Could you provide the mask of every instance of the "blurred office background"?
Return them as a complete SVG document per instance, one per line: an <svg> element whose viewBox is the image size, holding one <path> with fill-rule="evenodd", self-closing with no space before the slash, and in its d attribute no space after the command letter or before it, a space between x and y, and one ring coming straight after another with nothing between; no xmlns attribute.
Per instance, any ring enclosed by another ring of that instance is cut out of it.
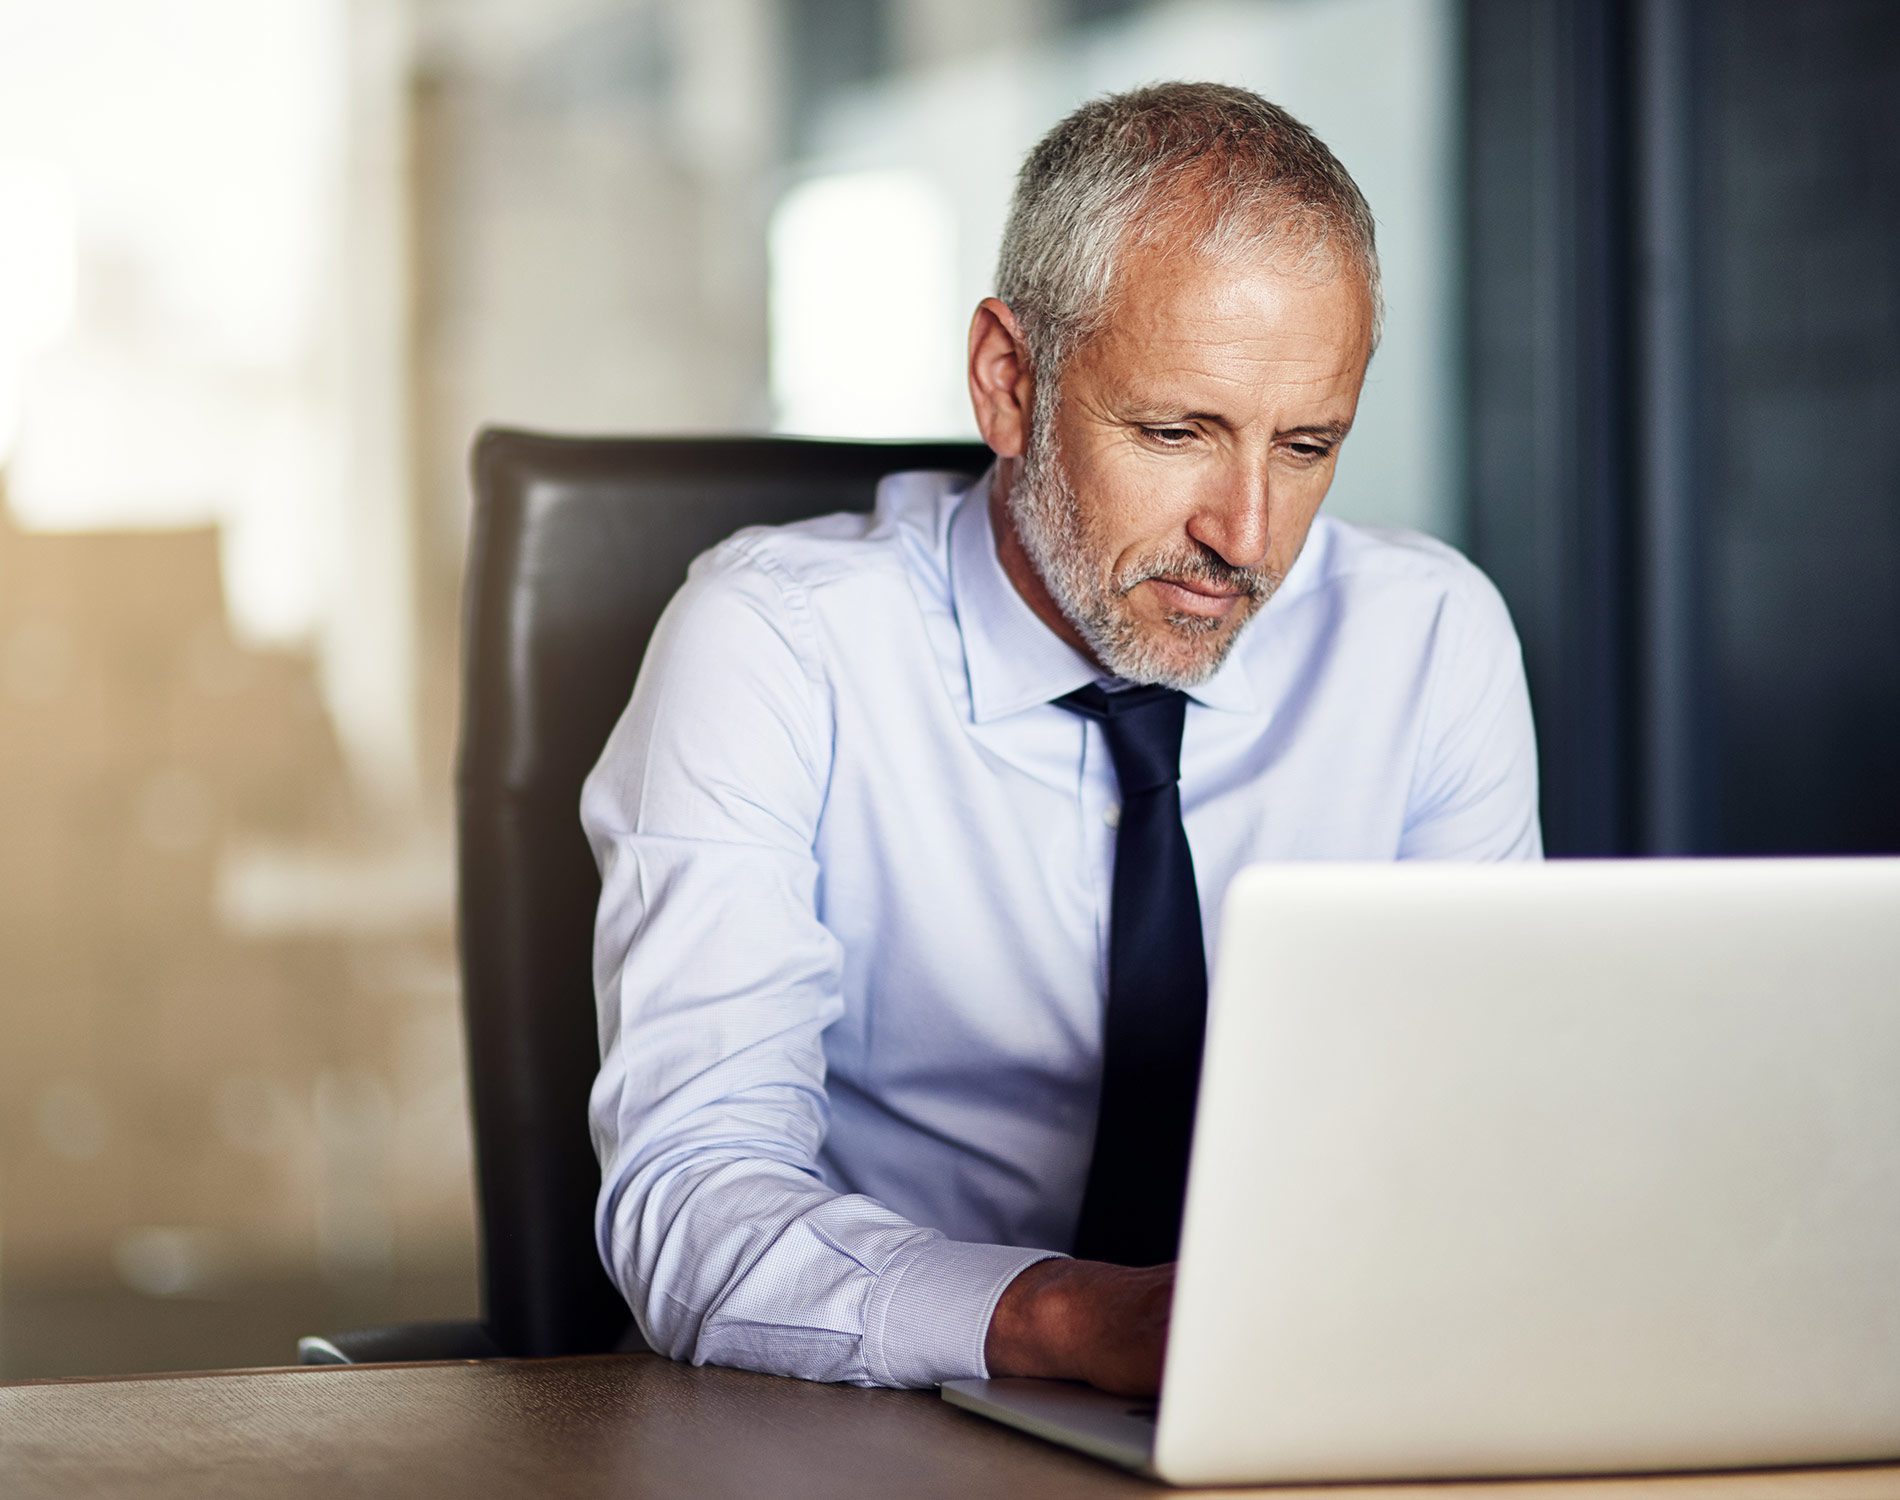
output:
<svg viewBox="0 0 1900 1500"><path fill-rule="evenodd" d="M1330 506L1353 519L1426 529L1474 551L1505 587L1524 634L1543 733L1549 842L1559 854L1900 849L1900 7L1871 0L171 0L0 0L0 1199L0 1376L285 1362L299 1332L475 1311L475 1251L452 914L451 792L467 444L483 422L597 432L782 431L868 437L970 434L959 364L966 317L987 283L1014 165L1046 126L1088 95L1165 76L1250 84L1312 123L1355 172L1378 214L1391 318Z"/></svg>

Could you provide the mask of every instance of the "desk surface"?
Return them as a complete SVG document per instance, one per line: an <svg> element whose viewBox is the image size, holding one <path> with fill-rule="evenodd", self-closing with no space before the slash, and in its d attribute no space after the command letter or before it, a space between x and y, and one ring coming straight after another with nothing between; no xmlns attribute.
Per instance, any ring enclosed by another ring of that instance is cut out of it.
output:
<svg viewBox="0 0 1900 1500"><path fill-rule="evenodd" d="M722 1369L692 1369L647 1354L538 1361L313 1368L0 1385L0 1493L12 1500L80 1496L130 1500L389 1496L409 1500L550 1496L753 1500L757 1498L1047 1500L1177 1494L956 1410L931 1394L815 1385ZM1872 1500L1900 1496L1900 1466L1625 1479L1275 1490L1281 1499L1370 1500Z"/></svg>

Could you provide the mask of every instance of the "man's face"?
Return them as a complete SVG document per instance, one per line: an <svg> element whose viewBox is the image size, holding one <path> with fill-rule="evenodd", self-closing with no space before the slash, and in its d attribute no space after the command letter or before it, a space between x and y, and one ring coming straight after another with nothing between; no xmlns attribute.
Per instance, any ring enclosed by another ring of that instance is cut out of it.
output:
<svg viewBox="0 0 1900 1500"><path fill-rule="evenodd" d="M1108 326L1070 357L1054 401L1041 400L1023 474L1007 498L1010 517L1029 560L1061 610L1105 668L1133 680L1189 686L1210 675L1295 561L1332 479L1340 443L1352 423L1368 357L1371 308L1365 280L1348 267L1324 264L1317 275L1268 262L1236 268L1151 248L1132 255L1123 268L1120 298Z"/></svg>

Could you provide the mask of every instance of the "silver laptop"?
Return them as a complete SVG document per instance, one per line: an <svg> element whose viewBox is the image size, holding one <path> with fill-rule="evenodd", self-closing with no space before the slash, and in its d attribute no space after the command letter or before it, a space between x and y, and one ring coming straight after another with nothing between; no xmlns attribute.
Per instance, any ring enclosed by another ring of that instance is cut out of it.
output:
<svg viewBox="0 0 1900 1500"><path fill-rule="evenodd" d="M959 1405L1180 1485L1632 1471L1866 1460L1900 1457L1900 859L1555 863L1543 866L1261 866L1242 873L1227 895L1163 1394L1157 1407L1055 1381L951 1381L942 1393Z"/></svg>

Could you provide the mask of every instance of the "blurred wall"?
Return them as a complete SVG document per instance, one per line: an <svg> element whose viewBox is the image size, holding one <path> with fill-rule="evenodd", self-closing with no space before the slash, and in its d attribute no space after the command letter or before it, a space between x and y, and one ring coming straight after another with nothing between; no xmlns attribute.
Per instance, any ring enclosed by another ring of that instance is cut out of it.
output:
<svg viewBox="0 0 1900 1500"><path fill-rule="evenodd" d="M1228 0L1224 3L975 5L948 0L568 0L518 13L508 5L425 4L418 70L419 337L432 544L447 562L460 556L466 442L481 421L609 431L780 430L863 436L961 436L972 432L960 366L969 313L989 288L1006 199L1023 152L1056 120L1088 96L1160 77L1212 78L1257 87L1316 126L1360 179L1378 216L1390 314L1332 502L1341 515L1459 535L1463 517L1456 14L1450 0Z"/></svg>
<svg viewBox="0 0 1900 1500"><path fill-rule="evenodd" d="M279 1360L331 1318L472 1309L474 1247L450 906L446 762L424 766L410 447L409 12L380 0L12 0L0 10L0 775L9 835L0 848L0 1372L19 1375Z"/></svg>

